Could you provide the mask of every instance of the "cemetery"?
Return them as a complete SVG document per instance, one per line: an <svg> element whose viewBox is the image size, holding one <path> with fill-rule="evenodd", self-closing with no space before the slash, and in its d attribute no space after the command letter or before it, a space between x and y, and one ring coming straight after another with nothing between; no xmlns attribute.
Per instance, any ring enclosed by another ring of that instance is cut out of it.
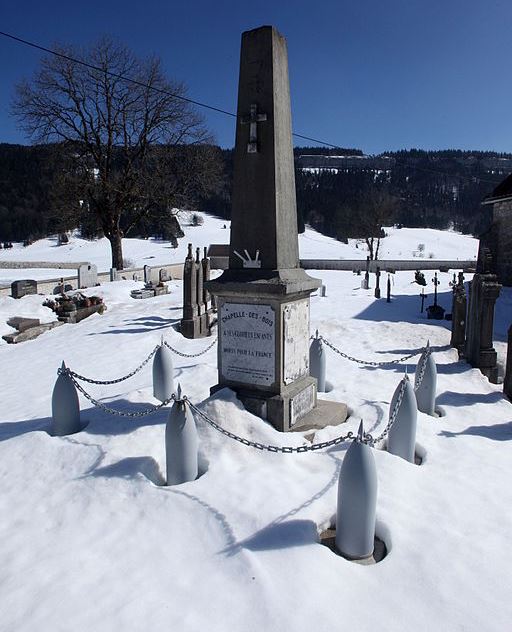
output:
<svg viewBox="0 0 512 632"><path fill-rule="evenodd" d="M355 258L356 249L309 229L298 236L286 41L274 27L265 26L242 34L230 231L222 220L201 213L201 224L187 231L174 255L140 244L143 275L100 277L93 253L77 265L77 290L39 295L39 279L11 278L11 295L0 297L1 326L22 331L47 323L45 335L18 345L0 344L4 380L0 432L0 536L5 548L0 578L7 599L1 617L6 630L56 629L297 630L506 630L510 625L510 575L512 396L512 287L503 287L492 271L476 269L477 240L426 229L420 234L438 244L439 255L424 266L401 253L415 251L418 233L400 228L400 250L390 245L398 231L390 228L379 262ZM80 241L72 236L58 248L61 254ZM38 595L27 612L27 595ZM167 273L179 261L179 274ZM74 325L55 326L58 318Z"/></svg>

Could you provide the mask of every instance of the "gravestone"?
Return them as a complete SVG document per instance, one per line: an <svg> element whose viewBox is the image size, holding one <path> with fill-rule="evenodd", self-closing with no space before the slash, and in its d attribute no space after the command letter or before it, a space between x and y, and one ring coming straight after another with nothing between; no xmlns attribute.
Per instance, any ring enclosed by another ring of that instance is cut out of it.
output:
<svg viewBox="0 0 512 632"><path fill-rule="evenodd" d="M113 282L118 280L118 272L116 268L111 268L110 271L110 281Z"/></svg>
<svg viewBox="0 0 512 632"><path fill-rule="evenodd" d="M215 296L218 312L218 383L211 392L227 386L234 390L247 409L272 423L278 430L285 431L308 422L312 414L325 419L325 423L338 423L346 419L346 406L334 403L320 412L317 408L316 379L309 376L309 297L321 284L319 280L309 277L299 264L297 221L286 42L274 27L265 26L242 34L241 49L229 257L229 267L219 278L205 283L208 291Z"/></svg>
<svg viewBox="0 0 512 632"><path fill-rule="evenodd" d="M11 296L16 299L21 298L26 295L37 294L37 282L34 280L22 280L14 281L11 285Z"/></svg>
<svg viewBox="0 0 512 632"><path fill-rule="evenodd" d="M94 287L98 284L97 267L95 264L83 264L78 267L78 288L81 289L81 288Z"/></svg>
<svg viewBox="0 0 512 632"><path fill-rule="evenodd" d="M482 274L476 273L470 284L469 306L467 320L465 354L467 360L473 367L478 368L491 382L496 383L498 377L497 354L493 346L493 334L494 312L495 303L500 294L501 286L497 281L496 274Z"/></svg>
<svg viewBox="0 0 512 632"><path fill-rule="evenodd" d="M148 265L145 265L143 269L144 275L144 281L147 286L157 285L160 280L159 270Z"/></svg>
<svg viewBox="0 0 512 632"><path fill-rule="evenodd" d="M161 283L165 282L169 280L169 275L166 269L164 268L163 268L159 270L159 282Z"/></svg>

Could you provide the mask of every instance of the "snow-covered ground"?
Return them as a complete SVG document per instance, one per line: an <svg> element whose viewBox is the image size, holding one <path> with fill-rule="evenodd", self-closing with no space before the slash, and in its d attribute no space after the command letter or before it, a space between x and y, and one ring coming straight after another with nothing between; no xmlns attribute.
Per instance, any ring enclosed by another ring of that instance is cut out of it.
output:
<svg viewBox="0 0 512 632"><path fill-rule="evenodd" d="M85 430L61 439L47 435L56 370L63 359L74 371L100 380L125 375L146 357L163 336L173 346L189 354L207 347L208 340L186 340L174 329L181 316L181 282L170 282L170 296L134 301L128 294L142 283L123 280L86 291L103 296L108 309L75 325L63 325L26 344L0 346L2 388L0 431L0 629L7 632L140 630L297 632L351 630L502 632L511 628L512 552L507 540L512 532L512 404L478 372L459 360L449 345L449 323L426 321L412 272L397 273L393 280L393 301L389 304L360 287L361 278L346 272L314 272L327 286L327 297L311 297L311 325L346 353L368 360L392 359L414 351L430 339L438 367L438 403L446 413L438 420L419 414L417 442L426 455L418 467L380 450L375 452L379 479L377 532L390 550L380 564L366 568L346 561L318 543L318 533L329 525L335 513L338 475L345 447L304 454L263 453L232 441L199 421L201 477L178 487L163 487L165 411L134 420L110 416L80 397ZM402 364L375 369L350 363L329 351L328 378L334 388L322 397L347 402L352 414L344 428L328 428L316 434L315 441L331 438L356 427L361 417L367 430L378 433L386 422L390 398L406 367ZM259 442L299 446L305 441L299 433L280 434L244 410L228 389L209 399L209 387L217 382L216 348L197 358L175 357L176 376L188 397L226 428ZM476 244L455 233L392 231L382 256L411 257L420 242L438 258L470 258L476 254ZM142 262L183 258L187 240L197 245L228 242L228 232L213 220L189 231L177 252L151 242L127 240L126 256ZM153 403L150 365L130 379L112 386L85 385L91 394L115 408L137 411ZM302 257L354 257L360 250L309 231L300 239ZM42 315L41 296L20 299L0 298L0 322L10 314ZM99 254L100 244L75 241L69 246L70 258L108 264L108 252ZM507 287L498 303L496 331L504 335L511 319L512 290ZM450 274L440 274L440 303L450 310ZM36 244L23 250L40 249L35 259L48 258L48 247ZM414 372L414 361L407 361L408 372Z"/></svg>
<svg viewBox="0 0 512 632"><path fill-rule="evenodd" d="M469 236L450 232L431 229L397 229L392 227L385 230L388 236L381 241L380 258L407 259L418 257L418 267L421 267L421 258L464 260L476 258L478 250L478 241ZM128 267L141 267L147 264L153 266L174 263L182 263L187 253L187 243L192 241L194 248L207 246L213 243L229 243L229 222L202 213L204 220L203 226L193 226L183 218L182 225L186 236L178 241L178 248L172 248L169 242L152 239L146 240L123 238L123 255ZM88 262L97 265L98 271L108 271L111 266L110 244L106 238L93 241L82 239L76 234L72 234L68 244L59 246L56 236L38 241L27 247L15 242L11 250L0 250L0 261ZM304 234L299 236L300 258L354 259L366 259L367 249L362 240L351 240L345 244L307 228ZM76 270L36 269L32 268L15 270L0 267L0 285L6 285L15 280L28 278L37 280L58 277L62 274L72 276L76 274Z"/></svg>

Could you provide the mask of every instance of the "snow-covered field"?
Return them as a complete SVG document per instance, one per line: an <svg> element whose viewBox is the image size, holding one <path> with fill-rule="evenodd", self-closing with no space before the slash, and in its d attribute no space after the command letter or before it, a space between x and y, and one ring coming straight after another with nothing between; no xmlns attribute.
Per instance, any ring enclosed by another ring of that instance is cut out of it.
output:
<svg viewBox="0 0 512 632"><path fill-rule="evenodd" d="M0 428L0 630L8 632L59 631L285 631L503 631L511 629L512 551L507 543L512 531L512 404L478 372L459 360L449 345L449 323L428 321L420 311L419 289L410 271L394 275L393 302L373 299L373 290L360 289L361 277L344 272L315 272L327 287L327 297L311 297L311 325L346 353L368 360L396 359L431 341L438 367L438 403L446 413L438 420L419 414L417 442L426 456L418 467L382 451L375 451L379 480L377 532L390 551L380 564L366 568L345 560L318 543L318 533L329 525L335 513L338 475L345 447L297 455L260 452L225 438L199 420L201 477L194 482L174 487L163 486L165 411L135 420L110 416L81 399L82 416L89 424L80 434L58 438L47 435L51 412L51 391L62 359L76 372L99 379L117 378L139 365L163 336L172 346L189 353L206 348L208 340L186 340L174 329L181 316L181 282L169 282L171 295L145 300L131 300L129 292L143 284L125 280L86 291L102 295L109 309L76 325L63 325L28 343L1 346L2 388ZM282 445L300 445L305 441L299 433L282 435L244 410L228 389L205 402L217 377L215 348L198 358L175 357L176 375L188 397L228 429L253 440ZM350 363L328 352L328 379L334 388L323 398L346 401L353 413L343 430L355 429L361 417L367 430L377 433L387 419L390 398L404 371L404 365L374 369ZM401 229L384 241L382 256L411 257L420 242L438 258L470 258L476 254L476 241L453 233ZM182 261L189 239L197 246L229 241L223 220L208 220L202 228L189 228L177 251L149 241L126 240L124 255L138 263ZM115 408L137 411L153 403L150 366L129 380L108 387L87 385L88 392ZM108 269L106 244L74 241L68 246L37 243L22 252L38 251L33 260L47 259L54 250L58 259L88 260ZM311 231L300 237L301 257L365 257L359 246L340 244ZM31 296L22 299L0 298L1 333L7 332L7 315L42 315L41 297ZM503 337L511 320L512 290L504 289L497 308L496 335ZM450 274L440 274L440 303L450 311ZM317 432L315 440L333 438L342 431L337 427ZM406 362L408 372L414 372L414 361Z"/></svg>
<svg viewBox="0 0 512 632"><path fill-rule="evenodd" d="M476 258L478 250L478 242L470 236L432 229L406 229L386 228L388 236L381 241L380 258L407 259L418 257L418 267L421 267L421 258L464 260ZM187 253L187 244L190 240L195 247L202 248L213 243L229 243L229 222L205 214L203 227L193 226L185 220L181 223L185 233L177 248L172 248L169 242L151 239L146 240L125 238L123 242L123 256L129 265L124 267L141 267L147 264L153 266L174 263L182 263ZM40 240L27 247L15 242L11 250L0 250L0 261L88 262L97 265L98 271L108 271L111 266L110 244L106 238L93 241L82 239L73 233L68 244L59 246L55 237ZM304 234L299 236L300 258L357 259L366 259L367 251L365 244L360 240L350 240L347 245L307 228ZM76 274L75 270L36 269L32 268L15 270L0 267L0 285L6 285L15 280L29 278L38 280L66 275L72 276Z"/></svg>

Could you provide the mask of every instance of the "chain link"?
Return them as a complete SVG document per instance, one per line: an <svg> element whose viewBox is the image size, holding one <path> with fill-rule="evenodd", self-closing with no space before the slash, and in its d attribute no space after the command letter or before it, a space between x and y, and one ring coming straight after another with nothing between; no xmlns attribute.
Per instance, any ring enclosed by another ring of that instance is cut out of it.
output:
<svg viewBox="0 0 512 632"><path fill-rule="evenodd" d="M372 439L371 440L370 444L374 445L384 440L387 436L390 430L396 421L397 416L405 394L406 384L410 378L405 375L401 382L401 387L396 400L395 405L390 415L388 423L381 434L375 439L370 436L372 435L365 435L365 439L368 436Z"/></svg>
<svg viewBox="0 0 512 632"><path fill-rule="evenodd" d="M423 350L422 356L418 362L418 367L416 372L415 379L414 390L417 391L421 385L425 374L428 359L432 351L429 345Z"/></svg>
<svg viewBox="0 0 512 632"><path fill-rule="evenodd" d="M116 379L108 380L96 380L79 374L73 371L68 369L68 374L77 380L83 381L91 384L102 385L110 385L119 383L128 379L140 371L154 356L161 345L157 345L144 361L135 369L126 375ZM171 346L165 341L163 344L176 354L180 356L189 358L198 357L209 351L217 341L216 337L209 346L201 352L194 354L187 354L179 351Z"/></svg>
<svg viewBox="0 0 512 632"><path fill-rule="evenodd" d="M314 444L295 447L269 445L249 440L227 430L218 424L204 413L185 396L182 400L178 400L174 394L159 405L153 406L138 412L124 412L109 407L92 397L77 381L81 380L93 384L106 385L119 383L131 377L141 370L153 357L160 347L159 344L137 368L125 376L114 380L94 380L80 375L67 368L58 368L58 375L67 374L75 386L92 404L113 415L132 418L140 418L154 413L168 405L171 401L183 401L208 424L222 434L247 446L264 451L286 453L300 453L319 450L338 445L344 442L357 440L373 446L385 439L396 420L404 395L408 376L404 377L401 382L401 387L388 422L382 433L376 439L369 433L364 433L361 439L351 431L334 439ZM421 385L425 372L428 358L432 352L429 345L418 351L393 361L371 362L360 360L346 354L338 349L321 335L321 340L334 351L343 357L359 364L374 366L380 366L399 363L413 357L421 352L422 354L418 363L419 368L416 372L414 390L416 391ZM217 341L215 338L207 348L197 354L187 354L180 352L172 347L164 340L163 344L173 352L183 357L197 357L204 354L212 348Z"/></svg>
<svg viewBox="0 0 512 632"><path fill-rule="evenodd" d="M336 353L348 360L359 364L378 367L381 366L397 364L408 360L425 351L425 348L420 349L415 352L394 360L378 362L361 360L347 354L338 349L322 335L318 337L330 348ZM310 339L315 339L312 335Z"/></svg>
<svg viewBox="0 0 512 632"><path fill-rule="evenodd" d="M152 406L142 411L134 412L125 412L115 409L109 407L94 398L88 393L85 390L74 377L72 373L69 369L58 368L58 374L67 374L75 386L93 405L98 407L110 414L123 417L138 418L146 416L154 413L166 406L177 398L174 394L169 398L165 400L160 404L155 406Z"/></svg>
<svg viewBox="0 0 512 632"><path fill-rule="evenodd" d="M287 453L300 453L310 451L314 451L339 444L348 440L354 439L354 432L349 432L343 436L338 437L332 440L320 443L295 447L289 446L281 446L269 445L249 440L229 431L222 427L209 417L192 403L188 398L184 397L185 403L207 423L222 434L244 445L252 447L263 451Z"/></svg>
<svg viewBox="0 0 512 632"><path fill-rule="evenodd" d="M205 349L197 353L189 354L180 351L174 348L165 341L164 340L164 345L174 353L179 356L187 358L191 358L198 357L208 352L217 342L217 337Z"/></svg>
<svg viewBox="0 0 512 632"><path fill-rule="evenodd" d="M196 406L184 395L183 399L190 409L196 413L209 425L224 435L244 445L264 451L289 454L292 453L301 453L320 450L337 445L349 441L359 440L357 436L352 431L328 441L307 445L297 446L299 447L269 445L247 439L225 429L213 420ZM403 399L405 390L405 385L408 378L404 378L401 383L401 388L387 426L379 436L375 438L369 433L363 433L362 442L371 446L375 445L386 438L397 417L399 409Z"/></svg>
<svg viewBox="0 0 512 632"><path fill-rule="evenodd" d="M115 379L111 380L95 380L81 375L67 368L67 373L76 380L80 380L92 384L103 385L107 385L116 384L121 382L131 377L140 371L153 357L160 346L156 346L146 359L135 369L128 374L120 378Z"/></svg>

